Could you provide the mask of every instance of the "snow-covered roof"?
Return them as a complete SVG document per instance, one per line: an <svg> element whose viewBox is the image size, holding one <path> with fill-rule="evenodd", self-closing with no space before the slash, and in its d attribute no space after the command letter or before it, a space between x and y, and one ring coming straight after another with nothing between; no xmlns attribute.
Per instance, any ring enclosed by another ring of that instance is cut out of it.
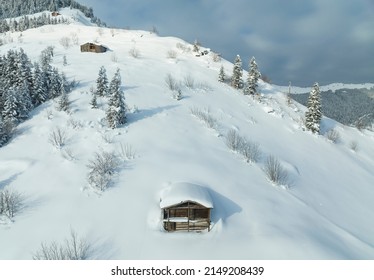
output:
<svg viewBox="0 0 374 280"><path fill-rule="evenodd" d="M162 192L161 196L160 207L165 208L178 204L189 201L195 202L200 204L208 208L213 208L213 202L208 190L204 187L198 185L182 182L184 183L176 183L172 184Z"/></svg>

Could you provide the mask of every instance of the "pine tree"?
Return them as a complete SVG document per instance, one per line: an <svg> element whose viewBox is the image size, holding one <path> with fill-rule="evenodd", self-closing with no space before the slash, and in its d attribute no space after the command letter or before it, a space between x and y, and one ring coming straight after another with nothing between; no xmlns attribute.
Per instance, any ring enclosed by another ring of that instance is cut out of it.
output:
<svg viewBox="0 0 374 280"><path fill-rule="evenodd" d="M15 90L14 89L10 89L5 92L4 100L4 107L1 113L2 113L3 120L5 123L12 124L12 126L16 126L17 125L19 121L20 107L19 101L17 98L17 94Z"/></svg>
<svg viewBox="0 0 374 280"><path fill-rule="evenodd" d="M221 65L219 73L218 80L220 82L224 82L225 80L225 74L223 65Z"/></svg>
<svg viewBox="0 0 374 280"><path fill-rule="evenodd" d="M35 106L37 106L43 103L47 100L47 94L45 86L45 78L42 72L38 63L35 63L34 66L33 79L33 83L31 96L32 102Z"/></svg>
<svg viewBox="0 0 374 280"><path fill-rule="evenodd" d="M251 58L249 65L249 70L248 74L247 85L245 89L244 90L244 94L253 96L257 93L258 81L261 76L260 72L259 72L257 64L254 57Z"/></svg>
<svg viewBox="0 0 374 280"><path fill-rule="evenodd" d="M99 71L98 77L96 82L97 84L97 91L96 89L97 96L104 96L108 95L108 81L106 73L106 69L102 66Z"/></svg>
<svg viewBox="0 0 374 280"><path fill-rule="evenodd" d="M121 125L126 123L126 106L125 101L124 94L121 88L121 78L120 73L118 68L110 84L109 93L110 97L108 105L108 108L106 112L106 118L109 126L113 129Z"/></svg>
<svg viewBox="0 0 374 280"><path fill-rule="evenodd" d="M60 89L60 97L59 97L57 109L60 111L63 111L68 112L69 108L69 103L68 96L65 90L65 88L63 84L61 84Z"/></svg>
<svg viewBox="0 0 374 280"><path fill-rule="evenodd" d="M91 88L91 91L90 89L92 96L90 103L92 109L94 109L98 108L97 99L97 91L95 89Z"/></svg>
<svg viewBox="0 0 374 280"><path fill-rule="evenodd" d="M231 86L237 89L241 88L243 83L242 78L243 71L242 67L242 63L241 59L239 55L237 55L235 60L233 70L233 74L231 80Z"/></svg>
<svg viewBox="0 0 374 280"><path fill-rule="evenodd" d="M320 131L320 123L322 118L321 105L320 95L320 91L318 83L315 83L312 90L311 91L308 99L307 110L305 114L305 122L306 128L314 133L319 133Z"/></svg>
<svg viewBox="0 0 374 280"><path fill-rule="evenodd" d="M7 134L4 123L0 115L0 147L2 147L8 140L9 136Z"/></svg>

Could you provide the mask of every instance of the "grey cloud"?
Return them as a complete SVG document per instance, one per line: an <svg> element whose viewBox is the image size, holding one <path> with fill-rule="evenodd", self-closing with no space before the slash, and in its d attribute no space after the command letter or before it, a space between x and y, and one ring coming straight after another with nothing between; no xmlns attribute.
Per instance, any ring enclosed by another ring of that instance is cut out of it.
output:
<svg viewBox="0 0 374 280"><path fill-rule="evenodd" d="M261 70L277 84L287 84L290 79L295 84L308 86L317 81L323 84L334 82L374 82L374 64L374 34L372 30L374 23L374 3L370 0L303 0L270 0L266 1L244 0L121 0L102 1L94 0L80 0L80 2L94 8L95 14L111 25L123 27L128 26L135 29L148 29L155 25L162 35L180 37L190 42L197 38L205 45L221 53L227 59L231 61L240 53L245 65L251 56L255 56Z"/></svg>

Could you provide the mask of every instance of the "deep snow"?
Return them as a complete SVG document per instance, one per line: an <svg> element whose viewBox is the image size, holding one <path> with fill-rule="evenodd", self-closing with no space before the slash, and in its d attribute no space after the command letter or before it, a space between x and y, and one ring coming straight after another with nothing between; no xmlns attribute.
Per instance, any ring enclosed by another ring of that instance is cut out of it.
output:
<svg viewBox="0 0 374 280"><path fill-rule="evenodd" d="M374 259L374 253L374 133L370 131L359 131L326 118L322 120L322 136L303 131L301 121L306 108L297 104L287 105L284 93L276 87L261 82L262 101L255 100L217 81L220 65L224 66L227 75L231 75L232 64L226 61L214 62L211 54L200 57L176 46L192 46L177 38L157 36L145 31L115 30L100 28L72 20L72 24L48 26L4 35L14 40L0 47L2 55L9 49L22 47L33 61L37 60L41 50L51 45L56 47L53 63L71 79L79 80L79 86L68 96L71 103L71 113L58 112L52 100L35 109L28 120L19 125L16 136L4 147L0 148L0 189L8 188L23 192L25 208L11 221L0 219L0 259L31 259L43 242L63 242L72 228L95 248L90 258L99 259ZM183 181L197 184L208 188L214 204L212 230L208 233L167 233L162 230L160 203L160 195L170 183ZM105 123L105 111L106 99L99 99L100 109L90 109L90 87L94 86L101 65L106 67L109 80L120 68L126 101L131 110L127 124L115 130L108 129ZM99 150L120 152L122 145L130 145L135 152L134 159L124 160L111 188L99 195L87 186L87 164ZM263 156L258 163L248 163L238 154L231 151L225 144L225 135L231 129L259 144ZM288 188L273 185L262 170L268 155L276 155L290 176ZM103 54L81 53L79 46L73 44L66 50L59 42L61 38L77 35L80 44L96 41L109 47L110 51ZM67 132L68 141L61 151L49 144L49 134L59 126ZM164 82L169 73L182 84L183 99L175 100ZM192 108L207 110L216 120L216 129L211 129L190 113ZM341 140L334 144L323 135L332 128L339 132ZM195 86L191 89L183 85L186 77L193 78ZM65 9L62 14L82 18L78 12ZM134 48L139 51L139 58L134 58L128 52ZM170 49L177 53L176 58L168 58ZM350 148L352 142L358 142L357 152ZM63 55L67 58L68 66L63 66ZM243 59L243 68L248 63Z"/></svg>

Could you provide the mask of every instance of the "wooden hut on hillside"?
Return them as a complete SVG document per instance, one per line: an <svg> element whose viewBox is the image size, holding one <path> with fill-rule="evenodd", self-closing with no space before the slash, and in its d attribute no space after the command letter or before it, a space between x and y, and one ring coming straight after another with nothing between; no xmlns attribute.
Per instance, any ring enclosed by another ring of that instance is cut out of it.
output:
<svg viewBox="0 0 374 280"><path fill-rule="evenodd" d="M80 46L81 52L87 52L102 53L107 51L107 48L105 46L99 45L92 43L88 42Z"/></svg>
<svg viewBox="0 0 374 280"><path fill-rule="evenodd" d="M210 231L211 217L211 211L213 208L213 202L207 189L198 185L187 183L177 183L172 185L164 191L160 201L160 207L162 211L162 216L163 226L165 230L170 232L175 231L201 231L206 230Z"/></svg>
<svg viewBox="0 0 374 280"><path fill-rule="evenodd" d="M54 11L50 14L54 17L61 15L59 12L55 11Z"/></svg>

